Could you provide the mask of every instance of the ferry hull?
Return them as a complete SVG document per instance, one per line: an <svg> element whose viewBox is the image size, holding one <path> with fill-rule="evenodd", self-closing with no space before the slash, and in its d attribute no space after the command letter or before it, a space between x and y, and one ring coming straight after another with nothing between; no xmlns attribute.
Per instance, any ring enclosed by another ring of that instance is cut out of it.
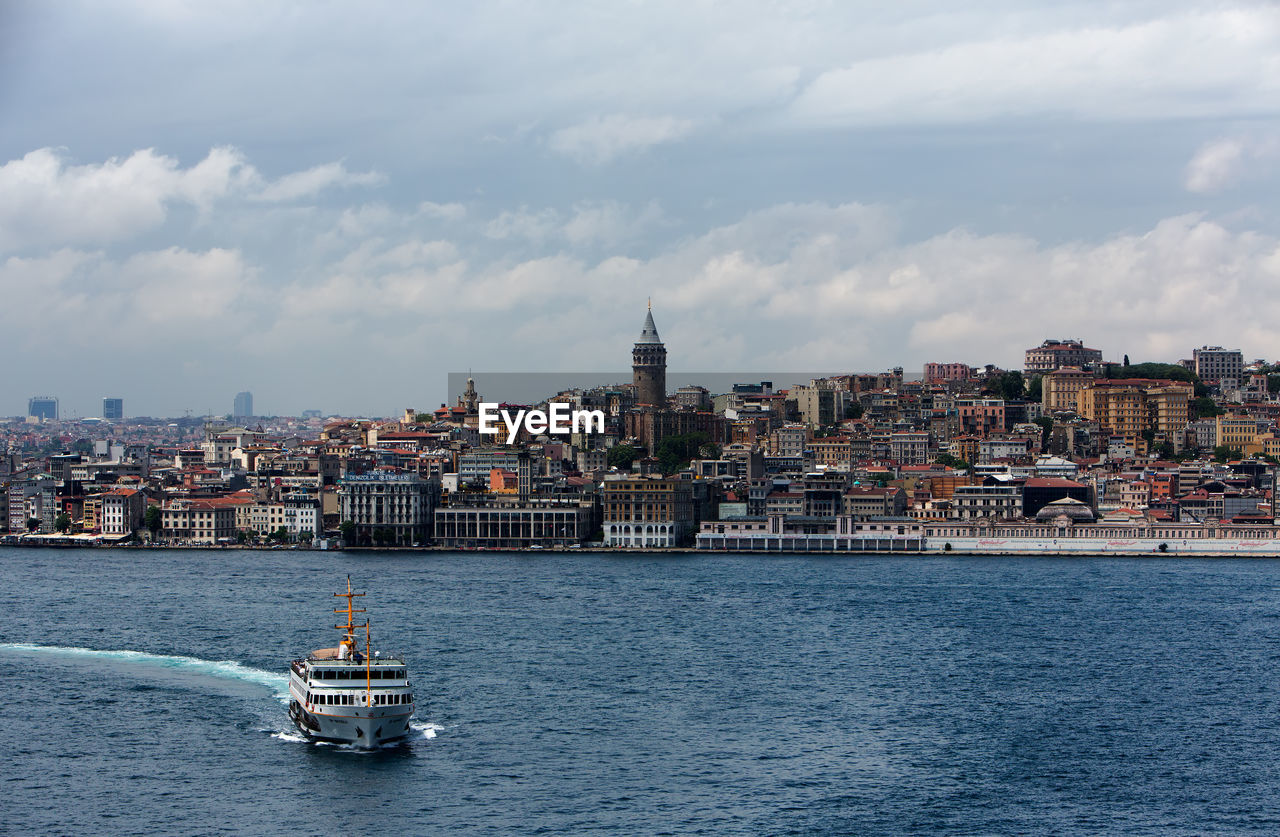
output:
<svg viewBox="0 0 1280 837"><path fill-rule="evenodd" d="M301 733L313 740L350 745L363 748L372 748L404 739L409 733L409 723L413 708L406 707L409 711L392 712L387 708L366 709L359 707L343 707L344 713L339 715L308 712L294 699L290 705L290 716Z"/></svg>

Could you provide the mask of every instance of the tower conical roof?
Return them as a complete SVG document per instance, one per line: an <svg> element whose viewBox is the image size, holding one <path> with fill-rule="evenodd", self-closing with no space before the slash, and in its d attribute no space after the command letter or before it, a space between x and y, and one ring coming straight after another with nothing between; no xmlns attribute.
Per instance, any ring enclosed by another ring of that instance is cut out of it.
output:
<svg viewBox="0 0 1280 837"><path fill-rule="evenodd" d="M646 316L645 321L640 338L636 343L660 344L661 340L659 336L652 315L651 307Z"/></svg>

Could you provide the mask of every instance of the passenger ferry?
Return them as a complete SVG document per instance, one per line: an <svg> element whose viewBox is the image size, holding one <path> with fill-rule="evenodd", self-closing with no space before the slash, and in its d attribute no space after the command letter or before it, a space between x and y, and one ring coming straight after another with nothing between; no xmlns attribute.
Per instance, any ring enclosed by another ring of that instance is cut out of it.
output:
<svg viewBox="0 0 1280 837"><path fill-rule="evenodd" d="M314 650L308 656L291 661L289 715L301 732L311 739L370 748L405 738L414 709L413 696L403 655L375 652L370 645L370 627L367 618L361 625L354 622L355 615L366 610L353 608L353 599L366 594L353 592L348 575L346 592L333 594L346 599L346 607L334 609L334 614L346 615L346 623L334 626L344 634L338 647ZM364 648L360 648L357 633L362 628L365 634Z"/></svg>

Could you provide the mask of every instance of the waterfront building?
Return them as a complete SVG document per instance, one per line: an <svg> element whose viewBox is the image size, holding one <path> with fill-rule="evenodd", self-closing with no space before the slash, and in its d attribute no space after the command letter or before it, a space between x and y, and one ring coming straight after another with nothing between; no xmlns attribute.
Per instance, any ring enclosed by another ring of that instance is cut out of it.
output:
<svg viewBox="0 0 1280 837"><path fill-rule="evenodd" d="M288 536L295 539L309 539L319 536L321 529L320 501L315 497L305 494L288 494L278 501L254 503L248 506L249 518L249 529L262 536L268 536L283 529Z"/></svg>
<svg viewBox="0 0 1280 837"><path fill-rule="evenodd" d="M236 510L234 506L214 499L174 499L162 505L162 537L195 544L210 545L235 538Z"/></svg>
<svg viewBox="0 0 1280 837"><path fill-rule="evenodd" d="M679 479L659 479L607 478L603 485L601 495L604 543L609 546L646 547L671 547L681 545L694 529L696 518L692 481Z"/></svg>
<svg viewBox="0 0 1280 837"><path fill-rule="evenodd" d="M514 504L452 505L435 509L433 515L433 537L438 546L462 549L486 548L569 547L587 542L595 533L598 519L593 501L577 499L538 498Z"/></svg>
<svg viewBox="0 0 1280 837"><path fill-rule="evenodd" d="M859 519L868 519L878 517L898 517L905 514L907 506L907 495L903 489L893 486L882 487L876 486L853 486L843 491L841 509L844 515Z"/></svg>
<svg viewBox="0 0 1280 837"><path fill-rule="evenodd" d="M431 534L432 515L441 493L437 481L425 479L415 472L406 473L375 471L367 474L349 474L338 481L339 518L343 523L350 522L355 525L355 540L357 544L415 545L427 542Z"/></svg>
<svg viewBox="0 0 1280 837"><path fill-rule="evenodd" d="M987 518L1012 519L1021 517L1023 513L1023 488L1021 484L1006 482L994 482L983 485L959 485L954 487L950 494L952 505L951 512L947 517L962 520L971 520Z"/></svg>
<svg viewBox="0 0 1280 837"><path fill-rule="evenodd" d="M788 517L783 515L769 515L702 522L696 540L696 549L703 550L782 553L921 552L926 548L922 521L901 517L887 517L864 519L843 515L821 519Z"/></svg>
<svg viewBox="0 0 1280 837"><path fill-rule="evenodd" d="M146 497L142 492L136 489L117 487L100 495L96 504L100 509L97 513L96 526L103 535L116 536L124 536L131 535L143 526L146 507ZM84 526L87 531L92 528L86 518ZM84 511L88 512L89 504L86 500ZM91 516L86 513L81 519Z"/></svg>
<svg viewBox="0 0 1280 837"><path fill-rule="evenodd" d="M1068 339L1066 340L1046 340L1040 346L1025 350L1024 368L1027 375L1041 374L1066 367L1076 367L1082 369L1095 369L1102 363L1102 354L1100 350L1085 347L1080 339Z"/></svg>

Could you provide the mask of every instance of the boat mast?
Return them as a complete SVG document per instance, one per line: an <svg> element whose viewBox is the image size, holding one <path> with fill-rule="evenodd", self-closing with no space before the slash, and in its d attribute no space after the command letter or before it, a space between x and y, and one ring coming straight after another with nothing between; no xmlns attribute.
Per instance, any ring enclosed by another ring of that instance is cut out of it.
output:
<svg viewBox="0 0 1280 837"><path fill-rule="evenodd" d="M366 650L365 654L366 672L366 706L371 706L371 665L372 653L370 641L370 625L367 618L364 626L366 633Z"/></svg>
<svg viewBox="0 0 1280 837"><path fill-rule="evenodd" d="M353 609L353 598L366 595L363 593L356 593L352 591L349 574L347 580L347 591L343 593L334 593L334 597L344 597L348 600L345 610L341 608L333 610L335 614L346 614L347 620L345 625L335 625L335 628L344 632L344 637L341 643L341 647L346 649L346 659L353 659L357 648L355 636L355 630L360 627L368 627L367 619L365 625L355 625L353 619L355 613L364 613L366 609Z"/></svg>

